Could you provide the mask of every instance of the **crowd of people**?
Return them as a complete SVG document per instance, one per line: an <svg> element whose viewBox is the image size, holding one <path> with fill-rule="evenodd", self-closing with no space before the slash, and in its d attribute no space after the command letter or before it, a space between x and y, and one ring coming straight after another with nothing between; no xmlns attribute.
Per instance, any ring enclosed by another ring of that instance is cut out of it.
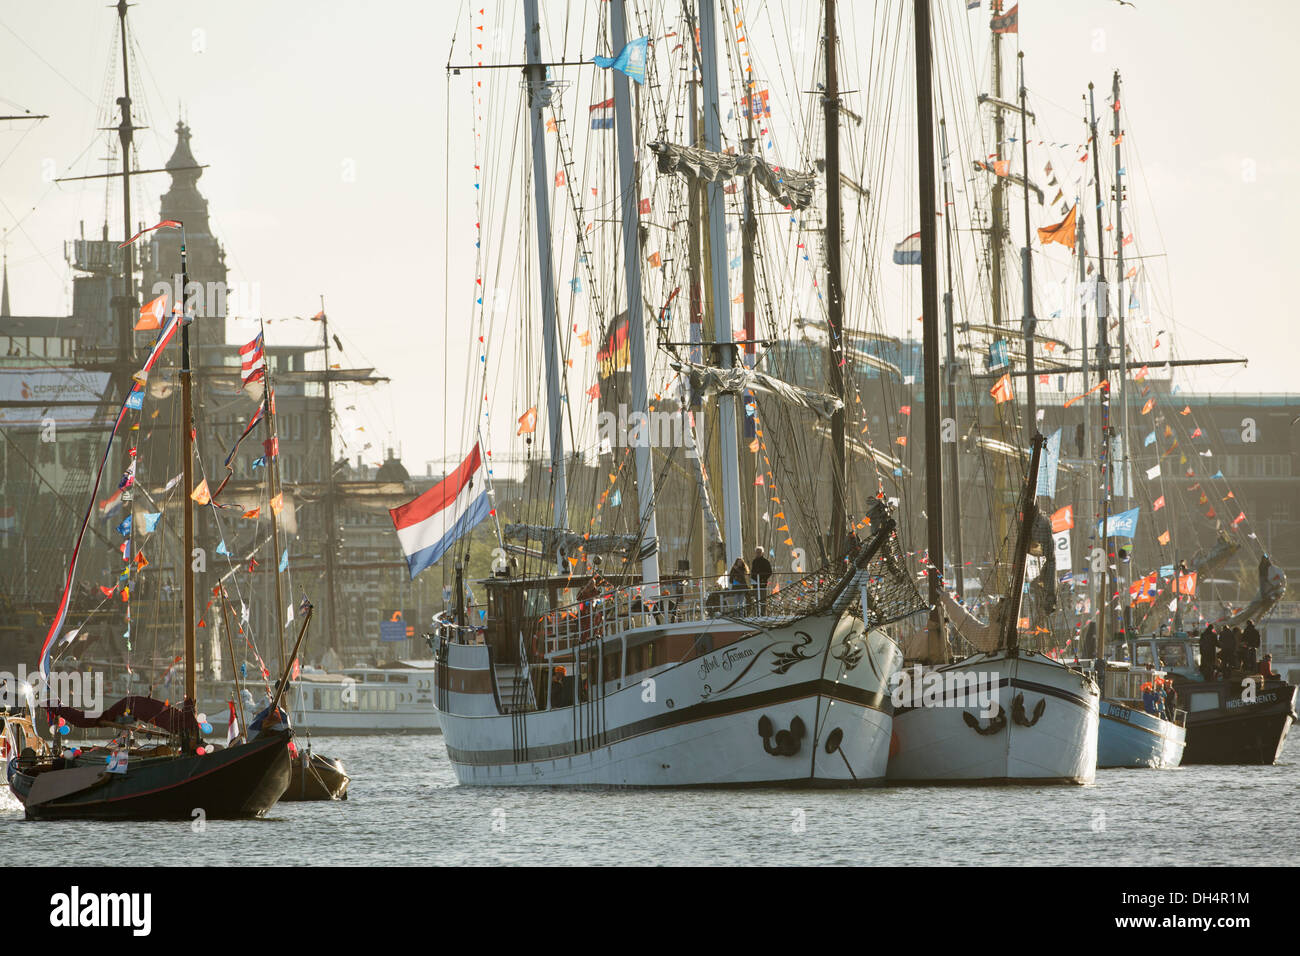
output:
<svg viewBox="0 0 1300 956"><path fill-rule="evenodd" d="M1172 678L1156 678L1142 684L1142 699L1145 712L1166 720L1174 720L1177 707L1177 695Z"/></svg>
<svg viewBox="0 0 1300 956"><path fill-rule="evenodd" d="M1265 680L1279 678L1278 674L1272 670L1272 655L1267 653L1260 657L1261 637L1252 620L1247 620L1244 628L1229 626L1217 631L1212 624L1207 624L1199 636L1200 662L1201 673L1206 680L1223 680L1241 676L1261 675Z"/></svg>
<svg viewBox="0 0 1300 956"><path fill-rule="evenodd" d="M772 566L761 547L757 547L751 563L747 566L743 558L738 556L729 571L728 578L728 588L739 591L754 590L761 614L767 591L768 582L772 574Z"/></svg>

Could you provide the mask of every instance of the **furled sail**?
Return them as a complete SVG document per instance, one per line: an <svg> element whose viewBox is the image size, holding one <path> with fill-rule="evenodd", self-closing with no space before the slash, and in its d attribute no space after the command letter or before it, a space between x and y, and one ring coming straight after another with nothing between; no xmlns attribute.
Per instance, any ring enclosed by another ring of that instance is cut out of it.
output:
<svg viewBox="0 0 1300 956"><path fill-rule="evenodd" d="M729 369L703 365L681 360L670 363L672 367L689 375L694 394L710 394L720 392L739 393L747 389L775 395L793 404L810 410L829 420L837 410L844 408L843 400L828 394L790 384L761 372L738 366Z"/></svg>
<svg viewBox="0 0 1300 956"><path fill-rule="evenodd" d="M756 181L776 200L795 209L804 209L812 204L817 176L787 168L774 168L757 156L718 153L696 147L678 145L658 141L650 144L650 148L657 154L659 171L663 174L680 173L685 176L707 182L721 182L738 176L753 175Z"/></svg>
<svg viewBox="0 0 1300 956"><path fill-rule="evenodd" d="M566 554L575 555L581 550L588 554L601 554L612 553L633 556L639 560L655 553L658 549L658 539L648 540L636 535L620 534L595 534L585 535L567 529L541 525L519 524L506 524L502 530L503 538L515 541L540 541L542 554L553 555L561 551Z"/></svg>

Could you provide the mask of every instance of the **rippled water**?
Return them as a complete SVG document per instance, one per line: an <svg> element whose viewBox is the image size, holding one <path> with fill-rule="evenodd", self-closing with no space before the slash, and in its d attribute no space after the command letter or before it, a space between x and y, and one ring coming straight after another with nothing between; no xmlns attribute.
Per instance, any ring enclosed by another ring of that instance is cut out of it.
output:
<svg viewBox="0 0 1300 956"><path fill-rule="evenodd" d="M354 781L346 803L280 803L264 821L209 821L205 832L195 834L188 823L26 823L20 806L6 788L0 798L0 840L23 849L22 861L50 865L118 865L127 853L134 863L219 865L270 863L368 866L462 864L626 864L661 865L778 864L1020 864L1145 865L1292 864L1300 839L1300 746L1293 733L1280 764L1272 767L1190 767L1167 771L1102 771L1092 787L916 787L855 791L593 791L458 788L441 736L316 738L315 749L343 760Z"/></svg>

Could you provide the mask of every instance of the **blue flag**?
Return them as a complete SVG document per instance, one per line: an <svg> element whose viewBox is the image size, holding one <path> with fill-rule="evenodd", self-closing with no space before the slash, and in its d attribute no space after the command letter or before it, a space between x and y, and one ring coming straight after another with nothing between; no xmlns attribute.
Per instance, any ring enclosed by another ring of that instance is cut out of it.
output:
<svg viewBox="0 0 1300 956"><path fill-rule="evenodd" d="M155 513L143 513L144 523L144 529L146 533L152 533L155 529L162 516L161 512Z"/></svg>
<svg viewBox="0 0 1300 956"><path fill-rule="evenodd" d="M252 463L252 469L256 469L260 467L266 467L266 457L257 457Z"/></svg>
<svg viewBox="0 0 1300 956"><path fill-rule="evenodd" d="M228 550L225 544L224 540L222 540L216 549L215 554L223 556L230 556L231 553Z"/></svg>
<svg viewBox="0 0 1300 956"><path fill-rule="evenodd" d="M124 536L130 536L132 532L133 522L133 517L129 514L115 529L118 533Z"/></svg>
<svg viewBox="0 0 1300 956"><path fill-rule="evenodd" d="M136 391L128 395L125 404L126 408L134 410L141 410L143 405L143 391Z"/></svg>
<svg viewBox="0 0 1300 956"><path fill-rule="evenodd" d="M1110 516L1106 523L1106 534L1102 534L1102 523L1098 521L1097 530L1098 535L1104 537L1122 537L1133 538L1135 534L1140 508L1134 509Z"/></svg>
<svg viewBox="0 0 1300 956"><path fill-rule="evenodd" d="M988 369L992 371L1009 365L1009 342L1005 339L997 339L990 345L988 363Z"/></svg>
<svg viewBox="0 0 1300 956"><path fill-rule="evenodd" d="M621 490L616 489L610 497L609 502L610 506L618 507L621 503Z"/></svg>
<svg viewBox="0 0 1300 956"><path fill-rule="evenodd" d="M621 72L639 84L644 83L649 38L647 36L630 41L617 56L612 58L597 56L593 57L593 61L598 67L615 69Z"/></svg>
<svg viewBox="0 0 1300 956"><path fill-rule="evenodd" d="M1061 429L1058 428L1048 439L1041 457L1036 494L1054 498L1056 492L1061 440Z"/></svg>
<svg viewBox="0 0 1300 956"><path fill-rule="evenodd" d="M283 573L287 568L288 564L288 550L286 546L282 554L278 570Z"/></svg>

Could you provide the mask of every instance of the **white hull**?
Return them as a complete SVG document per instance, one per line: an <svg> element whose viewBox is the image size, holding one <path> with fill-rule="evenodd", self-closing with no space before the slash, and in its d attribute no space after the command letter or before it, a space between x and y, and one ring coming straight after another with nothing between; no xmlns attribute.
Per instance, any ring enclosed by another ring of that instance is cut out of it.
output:
<svg viewBox="0 0 1300 956"><path fill-rule="evenodd" d="M1090 677L1039 654L1024 652L1011 656L999 650L931 670L940 675L993 675L1000 709L992 718L984 717L976 706L955 706L955 694L945 705L901 708L895 713L888 776L890 782L1053 782L1087 784L1094 782L1097 762L1099 691ZM969 724L974 717L979 731Z"/></svg>
<svg viewBox="0 0 1300 956"><path fill-rule="evenodd" d="M690 637L693 650L670 663L593 690L587 703L525 713L502 713L486 646L448 643L437 685L447 751L462 785L546 785L643 787L777 785L848 786L881 783L886 769L891 727L888 681L902 661L898 646L882 631L866 632L860 619L828 613L774 629L720 618L644 627L623 632L628 647L645 637ZM618 639L606 642L606 652L621 646Z"/></svg>

